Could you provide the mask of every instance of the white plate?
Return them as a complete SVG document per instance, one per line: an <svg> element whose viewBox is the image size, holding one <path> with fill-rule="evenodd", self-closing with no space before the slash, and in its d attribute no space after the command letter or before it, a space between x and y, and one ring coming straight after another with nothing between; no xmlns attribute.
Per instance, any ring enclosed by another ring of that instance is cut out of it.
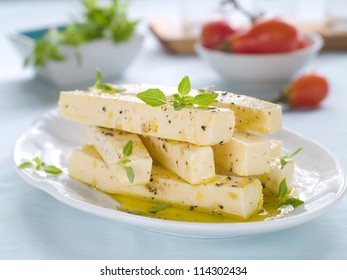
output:
<svg viewBox="0 0 347 280"><path fill-rule="evenodd" d="M274 137L283 140L285 151L293 151L299 147L303 147L303 151L296 156L297 167L295 176L296 182L299 186L300 198L304 200L305 204L297 208L287 216L280 219L260 222L219 223L202 223L182 222L150 218L126 213L116 210L117 202L104 193L92 189L85 185L70 178L67 173L67 167L69 156L73 148L83 144L82 138L78 124L62 119L56 109L43 116L26 132L17 140L14 150L14 162L16 166L25 161L31 161L34 156L38 156L46 162L62 167L64 173L58 176L48 175L28 169L17 169L20 176L30 184L46 192L63 203L86 212L143 228L152 231L181 236L204 238L223 238L277 231L300 225L322 214L334 205L342 196L346 188L346 181L345 174L340 165L327 150L315 142L288 130L283 130Z"/></svg>

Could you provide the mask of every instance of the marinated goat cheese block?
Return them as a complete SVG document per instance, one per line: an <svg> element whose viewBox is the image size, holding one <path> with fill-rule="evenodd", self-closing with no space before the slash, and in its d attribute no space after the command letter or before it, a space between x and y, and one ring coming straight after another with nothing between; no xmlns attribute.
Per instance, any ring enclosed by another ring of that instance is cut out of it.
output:
<svg viewBox="0 0 347 280"><path fill-rule="evenodd" d="M133 186L123 186L118 184L118 180L115 180L115 174L109 169L104 161L92 146L84 146L73 151L69 165L69 172L70 176L108 193L114 193L135 196L139 198L147 198L176 205L181 205L188 206L206 211L216 212L221 215L234 216L243 219L247 219L252 215L261 209L263 201L262 188L260 180L252 178L242 178L227 176L218 176L207 183L199 185L190 185L184 181L167 169L161 166L153 165L150 183Z"/></svg>
<svg viewBox="0 0 347 280"><path fill-rule="evenodd" d="M212 146L200 146L185 142L181 142L177 141L148 136L142 136L141 138L151 156L161 164L173 172L186 181L191 184L198 184L214 177L215 175L215 168Z"/></svg>
<svg viewBox="0 0 347 280"><path fill-rule="evenodd" d="M103 93L98 90L93 91L79 91L61 92L59 100L59 107L61 115L66 119L86 124L122 130L133 133L187 142L199 145L213 145L222 142L227 142L231 140L235 122L234 114L231 110L222 108L210 107L204 109L193 107L188 107L177 111L170 105L165 105L154 107L149 106L134 95Z"/></svg>
<svg viewBox="0 0 347 280"><path fill-rule="evenodd" d="M239 95L228 92L218 91L217 92L219 95L216 100L216 101L211 104L219 108L226 108L230 109L234 112L236 120L235 127L241 130L246 130L268 134L271 134L280 131L282 127L282 110L280 105L262 100L252 97L243 95Z"/></svg>
<svg viewBox="0 0 347 280"><path fill-rule="evenodd" d="M146 149L138 135L117 130L88 125L85 128L87 143L93 145L105 162L111 171L117 174L117 179L120 185L129 185L144 184L149 182L152 166L152 159ZM130 155L125 157L123 151L124 148L129 141L132 141L132 151ZM130 181L126 173L125 166L132 168L134 174L134 178L133 182ZM127 160L122 164L122 159Z"/></svg>
<svg viewBox="0 0 347 280"><path fill-rule="evenodd" d="M270 162L274 155L276 146L277 150L277 145L272 144L271 140L265 138L252 133L238 130L235 131L231 141L227 143L218 144L213 146L215 164L230 172L230 174L236 174L242 176L251 176L258 175L269 172L271 168Z"/></svg>
<svg viewBox="0 0 347 280"><path fill-rule="evenodd" d="M271 169L268 173L260 175L258 178L259 178L263 185L265 190L266 191L273 195L277 195L279 191L279 187L281 182L285 177L286 181L287 187L289 193L294 187L294 175L295 165L294 161L290 161L288 162L283 166L281 165L279 157L278 159L272 161L271 164Z"/></svg>

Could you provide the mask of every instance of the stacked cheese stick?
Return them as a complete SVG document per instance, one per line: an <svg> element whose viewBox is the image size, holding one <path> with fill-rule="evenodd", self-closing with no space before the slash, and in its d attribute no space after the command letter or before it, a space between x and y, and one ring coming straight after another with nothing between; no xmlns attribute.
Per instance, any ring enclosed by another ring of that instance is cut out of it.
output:
<svg viewBox="0 0 347 280"><path fill-rule="evenodd" d="M106 192L121 194L170 203L174 205L183 205L225 215L247 219L262 208L263 199L262 184L267 188L276 192L280 181L285 176L290 175L289 164L285 173L273 159L279 159L282 147L281 142L267 139L252 132L271 134L281 129L281 110L280 106L253 98L225 92L217 92L219 95L212 106L204 108L188 107L176 111L170 104L152 107L137 98L136 94L152 87L148 85L137 86L125 85L123 93L110 93L99 90L64 92L60 94L59 106L62 117L86 125L86 145L75 150L72 154L69 167L70 176ZM126 167L131 168L133 173L133 180L129 180L126 168L121 164L124 148L130 139L133 144L132 154L127 157ZM162 87L163 91L169 96L175 92L174 88ZM192 91L193 96L198 92ZM291 184L287 182L290 189Z"/></svg>

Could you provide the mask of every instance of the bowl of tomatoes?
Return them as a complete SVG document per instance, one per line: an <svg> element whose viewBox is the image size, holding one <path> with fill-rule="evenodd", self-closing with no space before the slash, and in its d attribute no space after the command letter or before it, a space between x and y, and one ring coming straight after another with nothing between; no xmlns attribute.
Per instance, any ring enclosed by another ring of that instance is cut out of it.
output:
<svg viewBox="0 0 347 280"><path fill-rule="evenodd" d="M302 32L292 24L280 18L257 19L250 27L243 29L234 29L228 22L221 20L212 21L203 26L199 40L195 44L195 52L226 80L230 91L231 90L269 100L275 99L278 94L278 89L285 85L311 62L318 53L323 45L323 41L319 34L314 33Z"/></svg>

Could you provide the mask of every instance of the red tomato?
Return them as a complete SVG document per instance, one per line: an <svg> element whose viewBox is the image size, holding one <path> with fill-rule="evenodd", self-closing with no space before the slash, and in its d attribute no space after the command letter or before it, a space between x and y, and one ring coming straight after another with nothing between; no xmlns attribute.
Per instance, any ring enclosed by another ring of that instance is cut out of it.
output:
<svg viewBox="0 0 347 280"><path fill-rule="evenodd" d="M204 47L214 49L219 47L225 43L226 39L232 34L236 31L225 21L223 20L216 20L207 23L203 26L202 31L200 37L201 42Z"/></svg>
<svg viewBox="0 0 347 280"><path fill-rule="evenodd" d="M329 86L326 78L320 74L314 73L309 73L301 76L296 79L283 91L284 95L284 100L292 107L300 107L313 108L318 106L322 100L324 100L328 94Z"/></svg>
<svg viewBox="0 0 347 280"><path fill-rule="evenodd" d="M235 32L231 37L231 48L233 52L238 53L277 53L286 52L294 50L297 45L298 35L298 30L291 24L279 18L271 18L269 19L265 19L255 22L249 30Z"/></svg>
<svg viewBox="0 0 347 280"><path fill-rule="evenodd" d="M310 44L308 40L308 39L303 36L299 36L298 39L297 45L295 49L301 49L305 48Z"/></svg>

